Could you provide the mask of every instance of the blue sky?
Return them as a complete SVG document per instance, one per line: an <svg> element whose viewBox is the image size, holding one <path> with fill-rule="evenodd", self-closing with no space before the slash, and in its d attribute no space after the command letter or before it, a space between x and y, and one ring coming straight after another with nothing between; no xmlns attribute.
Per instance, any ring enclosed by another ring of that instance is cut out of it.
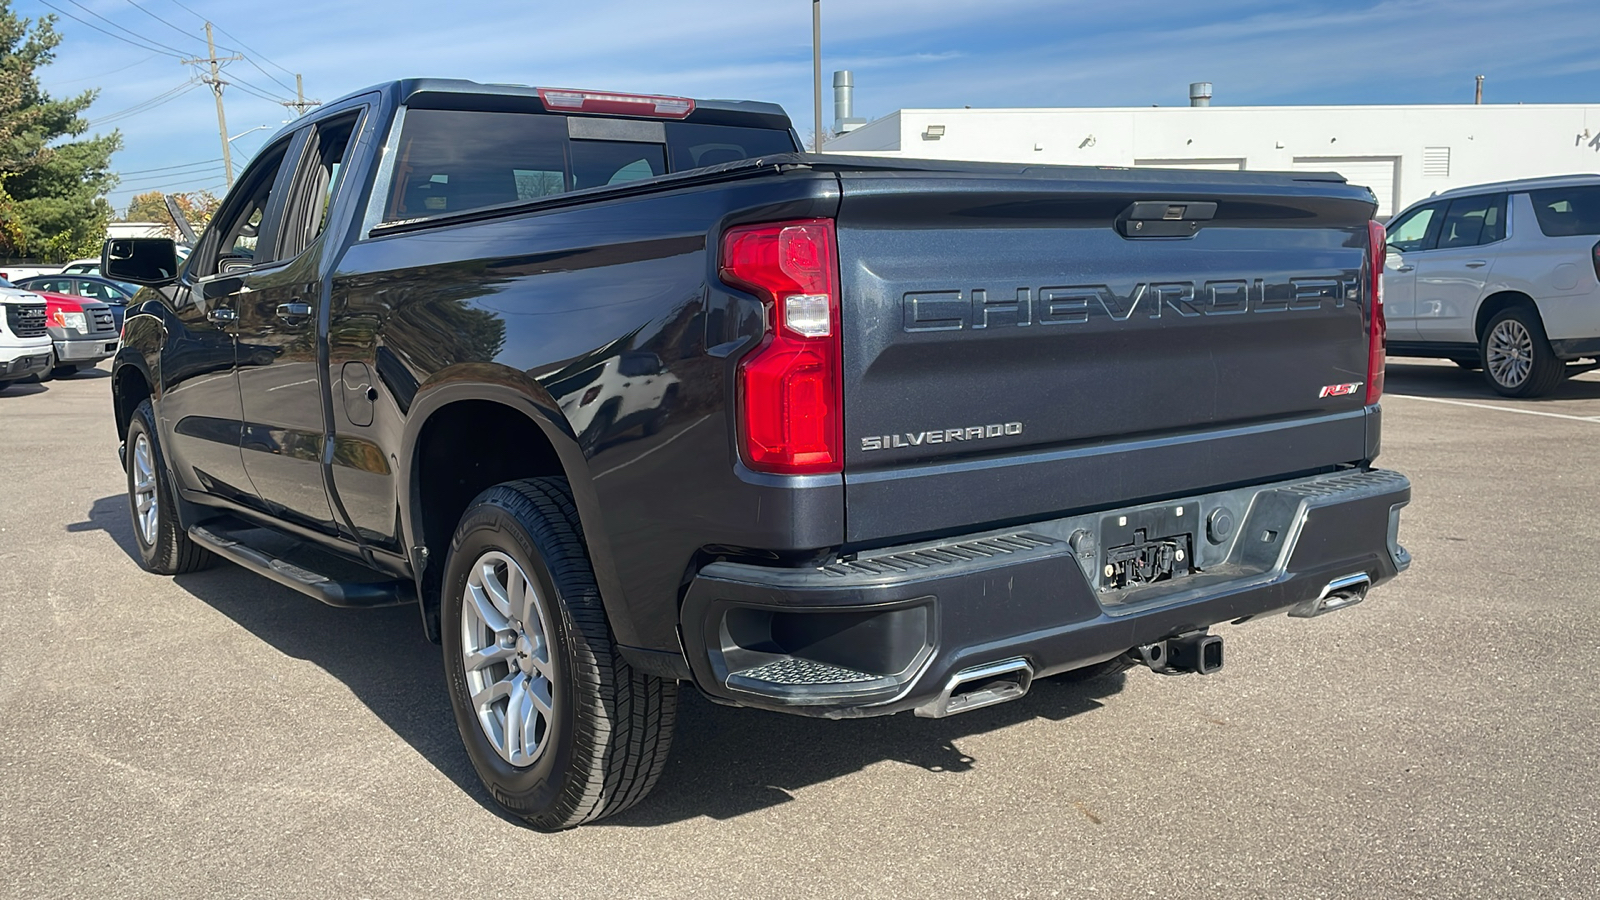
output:
<svg viewBox="0 0 1600 900"><path fill-rule="evenodd" d="M1089 106L1183 105L1189 81L1214 81L1217 105L1471 103L1474 74L1486 74L1486 101L1498 103L1600 102L1600 4L1593 0L1353 0L1337 3L1207 0L1203 2L1030 0L823 0L824 118L831 119L831 71L855 70L858 115L874 118L904 107ZM133 193L154 188L173 191L220 186L222 175L214 102L176 57L204 54L203 19L219 25L218 43L250 59L228 64L227 118L239 164L292 114L269 98L292 97L295 71L304 75L307 96L328 100L376 82L413 75L781 102L805 135L811 123L810 0L617 0L496 2L492 0L230 3L219 0L47 0L62 11L57 26L65 38L55 64L40 72L43 85L57 97L97 86L102 92L88 114L96 132L120 128L127 147L114 160L125 181L111 197L119 209ZM14 0L15 12L33 18L53 12L42 0Z"/></svg>

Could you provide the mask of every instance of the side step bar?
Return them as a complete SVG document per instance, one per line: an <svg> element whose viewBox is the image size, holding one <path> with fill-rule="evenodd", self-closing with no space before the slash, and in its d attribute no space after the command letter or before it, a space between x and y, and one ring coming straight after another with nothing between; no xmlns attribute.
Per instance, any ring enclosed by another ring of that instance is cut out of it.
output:
<svg viewBox="0 0 1600 900"><path fill-rule="evenodd" d="M415 592L412 583L399 580L374 582L338 581L285 560L277 558L199 525L187 528L190 537L215 554L242 567L316 599L330 606L348 608L366 608L407 604L415 601Z"/></svg>

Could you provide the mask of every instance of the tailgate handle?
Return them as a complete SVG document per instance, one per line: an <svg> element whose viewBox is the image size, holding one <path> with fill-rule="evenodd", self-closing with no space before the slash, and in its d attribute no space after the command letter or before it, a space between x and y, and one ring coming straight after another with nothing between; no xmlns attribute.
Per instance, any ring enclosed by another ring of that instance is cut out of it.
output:
<svg viewBox="0 0 1600 900"><path fill-rule="evenodd" d="M1198 233L1202 222L1214 219L1218 203L1209 201L1170 200L1166 201L1134 201L1118 218L1116 222L1118 232L1129 238L1152 237L1188 237Z"/></svg>

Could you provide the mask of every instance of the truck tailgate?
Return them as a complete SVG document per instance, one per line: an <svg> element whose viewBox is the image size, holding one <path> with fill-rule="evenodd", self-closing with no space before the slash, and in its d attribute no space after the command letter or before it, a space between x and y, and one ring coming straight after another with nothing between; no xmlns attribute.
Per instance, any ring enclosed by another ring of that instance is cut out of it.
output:
<svg viewBox="0 0 1600 900"><path fill-rule="evenodd" d="M1000 172L840 171L842 198L838 219L843 317L847 540L864 542L1167 496L1363 462L1376 441L1376 414L1365 409L1370 301L1363 265L1373 204L1366 189L1282 175L1059 169Z"/></svg>

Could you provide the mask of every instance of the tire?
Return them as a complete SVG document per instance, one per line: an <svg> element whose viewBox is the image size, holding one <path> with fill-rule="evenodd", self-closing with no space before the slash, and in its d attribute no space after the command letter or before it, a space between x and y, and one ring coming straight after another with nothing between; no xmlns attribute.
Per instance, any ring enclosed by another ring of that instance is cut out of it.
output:
<svg viewBox="0 0 1600 900"><path fill-rule="evenodd" d="M136 409L129 424L126 440L127 454L126 464L129 505L135 540L143 567L157 574L174 575L195 571L213 564L215 557L191 539L177 518L174 496L157 434L151 400L145 399Z"/></svg>
<svg viewBox="0 0 1600 900"><path fill-rule="evenodd" d="M1498 394L1510 397L1539 397L1552 393L1566 377L1565 364L1553 354L1537 312L1524 307L1510 307L1498 313L1489 321L1480 340L1480 349L1485 379Z"/></svg>
<svg viewBox="0 0 1600 900"><path fill-rule="evenodd" d="M618 402L614 401L609 401L599 410L589 426L579 438L578 443L580 447L586 454L591 453L613 432L617 418Z"/></svg>
<svg viewBox="0 0 1600 900"><path fill-rule="evenodd" d="M662 430L676 404L677 394L675 387L666 392L657 408L651 412L641 428L644 436L653 436Z"/></svg>
<svg viewBox="0 0 1600 900"><path fill-rule="evenodd" d="M490 794L503 808L543 831L569 828L620 812L645 797L658 779L667 758L676 715L677 683L636 672L621 656L610 630L566 479L538 478L501 484L480 494L466 511L452 541L443 579L442 637L445 674L456 722L471 762ZM525 728L506 728L507 717L515 708Z"/></svg>
<svg viewBox="0 0 1600 900"><path fill-rule="evenodd" d="M50 370L51 377L56 378L64 378L75 375L80 371L79 367L73 363L66 365L59 365L53 366Z"/></svg>

